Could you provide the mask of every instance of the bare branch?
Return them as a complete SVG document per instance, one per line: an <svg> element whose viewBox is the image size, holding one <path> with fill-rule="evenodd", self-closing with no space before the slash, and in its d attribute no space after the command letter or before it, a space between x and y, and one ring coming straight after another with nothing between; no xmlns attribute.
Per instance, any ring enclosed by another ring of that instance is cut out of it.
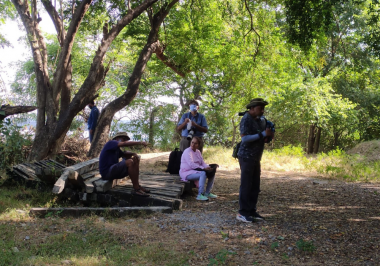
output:
<svg viewBox="0 0 380 266"><path fill-rule="evenodd" d="M57 38L61 46L63 45L63 40L66 34L65 32L61 32L63 28L63 30L64 30L62 21L58 13L55 8L49 0L43 0L42 2L45 8L45 9L51 18L57 32ZM63 39L62 37L63 35Z"/></svg>
<svg viewBox="0 0 380 266"><path fill-rule="evenodd" d="M258 41L255 41L256 47L256 49L254 55L253 54L254 62L255 62L257 56L259 51L259 47L261 43L261 38L257 31L255 29L253 25L253 16L250 10L248 5L247 0L244 0L245 4L245 6L250 16L250 29L244 36L244 38L251 32L253 31L256 35L258 39Z"/></svg>
<svg viewBox="0 0 380 266"><path fill-rule="evenodd" d="M35 110L38 108L35 106L16 106L4 105L0 107L0 121L4 120L5 117L13 115L23 113L27 113Z"/></svg>

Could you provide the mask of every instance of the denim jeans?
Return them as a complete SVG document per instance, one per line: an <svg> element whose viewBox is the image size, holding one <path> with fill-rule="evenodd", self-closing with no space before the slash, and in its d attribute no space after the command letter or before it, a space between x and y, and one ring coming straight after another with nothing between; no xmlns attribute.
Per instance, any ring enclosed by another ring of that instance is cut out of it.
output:
<svg viewBox="0 0 380 266"><path fill-rule="evenodd" d="M90 133L90 130L89 133L89 140L91 144L93 138L93 134Z"/></svg>
<svg viewBox="0 0 380 266"><path fill-rule="evenodd" d="M239 157L239 161L241 172L241 181L239 195L239 204L240 206L239 213L244 216L249 216L253 215L256 210L256 206L258 201L258 197L260 190L260 179L261 169L260 160L252 158L243 158Z"/></svg>
<svg viewBox="0 0 380 266"><path fill-rule="evenodd" d="M206 172L202 171L200 171L200 172L188 175L186 178L186 179L190 181L193 180L199 180L199 184L198 195L202 194L204 191L204 188L206 180L207 179ZM207 184L206 191L205 191L207 194L210 193L211 190L214 183L214 180L215 176L208 178L208 182Z"/></svg>

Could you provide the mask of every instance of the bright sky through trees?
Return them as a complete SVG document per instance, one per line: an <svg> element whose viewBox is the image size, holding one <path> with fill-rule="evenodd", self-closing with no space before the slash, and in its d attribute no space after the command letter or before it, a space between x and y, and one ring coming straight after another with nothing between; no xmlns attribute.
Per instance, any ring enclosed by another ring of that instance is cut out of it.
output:
<svg viewBox="0 0 380 266"><path fill-rule="evenodd" d="M22 28L21 22L17 21L13 21L8 19L5 24L0 26L0 30L5 36L7 40L11 43L13 47L5 47L2 49L0 49L0 59L1 65L0 74L5 83L5 88L9 92L11 84L14 80L17 69L13 64L18 61L22 61L26 58L28 58L31 56L30 47L25 42L25 32ZM55 34L56 31L50 22L51 20L46 13L41 13L42 20L40 24L41 29L46 33Z"/></svg>

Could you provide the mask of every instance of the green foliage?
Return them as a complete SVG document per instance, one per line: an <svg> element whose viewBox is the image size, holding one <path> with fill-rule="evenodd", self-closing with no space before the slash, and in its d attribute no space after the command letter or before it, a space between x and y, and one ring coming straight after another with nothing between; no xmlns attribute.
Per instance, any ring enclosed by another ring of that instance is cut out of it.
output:
<svg viewBox="0 0 380 266"><path fill-rule="evenodd" d="M17 220L24 217L19 217L24 215L22 215L16 211L17 209L26 210L31 206L50 207L55 207L57 203L56 202L56 196L52 195L51 191L39 191L35 189L28 189L22 186L12 186L12 188L1 187L0 200L0 220Z"/></svg>
<svg viewBox="0 0 380 266"><path fill-rule="evenodd" d="M270 247L273 251L274 250L279 247L279 242L273 242Z"/></svg>
<svg viewBox="0 0 380 266"><path fill-rule="evenodd" d="M309 252L310 252L310 253L315 251L316 249L316 248L313 243L313 241L305 241L302 239L301 239L296 242L296 244L297 248L302 251Z"/></svg>
<svg viewBox="0 0 380 266"><path fill-rule="evenodd" d="M18 231L16 225L11 223L1 224L0 228L2 235L0 242L1 255L0 265L23 265L32 263L37 265L56 264L62 264L62 261L67 260L75 264L86 265L128 265L133 261L143 264L155 265L159 264L172 265L183 265L187 262L188 258L168 247L158 244L144 244L140 245L128 244L123 237L111 233L107 229L97 226L93 219L89 218L82 228L77 228L66 222L64 232L60 232L53 234L47 234L44 241L38 241L35 230L29 241L25 241L17 236ZM11 250L15 247L20 251L16 253ZM22 233L24 235L26 231L24 229ZM44 230L49 231L48 227ZM44 222L49 223L49 220Z"/></svg>
<svg viewBox="0 0 380 266"><path fill-rule="evenodd" d="M347 181L365 181L365 182L378 180L380 168L380 162L372 159L361 156L356 155L348 155L343 151L339 149L328 152L327 154L322 153L318 156L318 160L324 164L316 165L316 169L319 173L324 174L336 178L343 179Z"/></svg>
<svg viewBox="0 0 380 266"><path fill-rule="evenodd" d="M304 155L304 151L302 147L301 146L297 146L287 145L289 146L285 146L280 149L276 149L272 152L278 155L286 156L290 156L303 157Z"/></svg>
<svg viewBox="0 0 380 266"><path fill-rule="evenodd" d="M153 144L166 150L175 146L177 139L174 129L184 109L178 110L186 99L201 98L201 113L205 114L209 125L208 132L205 136L206 145L228 147L239 139L239 123L241 118L236 113L245 110L245 106L253 97L263 97L270 102L266 109L266 117L276 124L276 136L271 148L279 148L290 145L299 147L299 151L283 149L284 156L296 156L299 163L308 168L314 163L301 156L302 147L306 147L309 126L313 124L322 129L320 149L325 152L341 147L345 149L361 141L380 138L380 121L379 62L374 55L378 49L378 6L371 1L306 0L266 1L236 1L208 0L204 1L180 1L165 19L158 38L163 47L166 58L184 77L179 76L153 55L145 70L137 98L114 118L113 128L122 128L142 140L148 140L150 135ZM111 66L97 102L100 108L125 93L137 57L146 41L150 28L149 16L145 12L124 29L108 50L103 66ZM72 81L74 94L81 86L87 75L104 29L110 27L128 11L125 1L111 0L92 3L82 22L75 40L72 56L73 74ZM12 88L16 96L11 101L35 104L36 88L33 62L28 60L16 66L19 70ZM49 73L53 77L60 48L55 36L46 35ZM11 18L15 13L11 1L3 0L0 14ZM72 7L70 2L63 2L65 28L72 17ZM79 119L74 121L70 129L77 130L83 122ZM158 105L163 107L156 111L153 123L150 123L150 116ZM160 1L151 8L155 13L165 1ZM329 175L339 171L333 165L328 168ZM172 105L161 97L175 99ZM131 1L132 7L137 5L139 1ZM0 15L0 25L5 20ZM367 49L366 43L370 43L371 49Z"/></svg>
<svg viewBox="0 0 380 266"><path fill-rule="evenodd" d="M208 266L217 265L224 265L227 261L229 255L235 255L236 253L231 251L225 250L227 249L221 249L215 256L215 258L210 258Z"/></svg>
<svg viewBox="0 0 380 266"><path fill-rule="evenodd" d="M0 168L5 169L5 168L21 162L25 159L27 155L25 150L25 146L26 147L31 145L31 136L26 135L21 133L21 127L14 124L12 120L8 119L0 121L0 140L1 138L0 147Z"/></svg>

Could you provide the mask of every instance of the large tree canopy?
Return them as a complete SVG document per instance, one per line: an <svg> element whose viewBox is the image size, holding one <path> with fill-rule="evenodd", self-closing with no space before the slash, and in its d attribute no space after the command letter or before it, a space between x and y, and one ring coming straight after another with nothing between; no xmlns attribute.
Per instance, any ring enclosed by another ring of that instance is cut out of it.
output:
<svg viewBox="0 0 380 266"><path fill-rule="evenodd" d="M121 110L130 115L129 120L137 135L146 134L154 142L168 143L174 134L175 125L190 99L199 99L211 125L205 139L210 144L231 145L237 140L238 114L252 97L263 96L273 104L267 107L267 116L277 124L278 144L305 144L309 134L309 146L320 146L314 139L320 139L324 147L333 148L364 139L370 139L380 131L376 124L379 111L375 102L379 100L377 50L373 34L377 24L375 1L291 1L206 0L202 1L76 1L12 1L12 5L7 1L6 17L13 15L12 6L23 23L32 52L32 59L20 65L17 78L13 85L14 92L25 95L24 102L38 105L37 129L30 159L38 159L54 155L59 148L74 119L93 98L100 101L102 110L89 155L97 156L108 137L114 116ZM57 31L55 36L44 35L39 28L39 13L43 9L48 13ZM164 104L159 100L161 96L176 98L181 111L176 113L176 106Z"/></svg>

